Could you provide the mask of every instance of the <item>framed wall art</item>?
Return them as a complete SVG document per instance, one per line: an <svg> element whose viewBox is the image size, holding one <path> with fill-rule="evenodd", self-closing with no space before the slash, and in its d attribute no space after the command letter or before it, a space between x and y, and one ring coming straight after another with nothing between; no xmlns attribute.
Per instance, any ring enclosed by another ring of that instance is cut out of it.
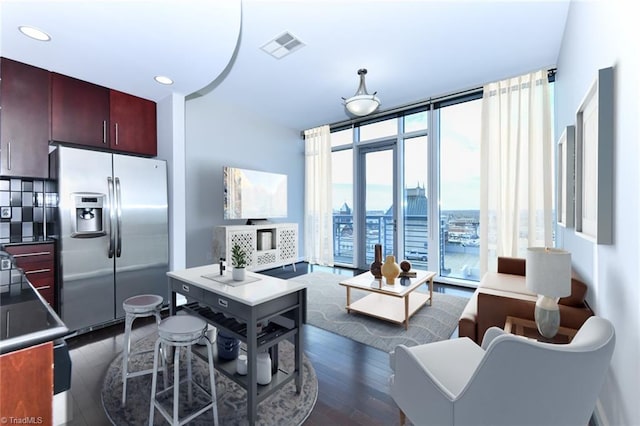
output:
<svg viewBox="0 0 640 426"><path fill-rule="evenodd" d="M559 225L569 228L574 227L574 199L575 177L575 125L570 125L565 128L558 141L557 148L558 169L557 206L557 221Z"/></svg>
<svg viewBox="0 0 640 426"><path fill-rule="evenodd" d="M599 69L597 78L588 91L576 114L576 151L575 174L576 178L575 195L575 231L581 236L599 244L613 244L613 187L614 99L614 68Z"/></svg>

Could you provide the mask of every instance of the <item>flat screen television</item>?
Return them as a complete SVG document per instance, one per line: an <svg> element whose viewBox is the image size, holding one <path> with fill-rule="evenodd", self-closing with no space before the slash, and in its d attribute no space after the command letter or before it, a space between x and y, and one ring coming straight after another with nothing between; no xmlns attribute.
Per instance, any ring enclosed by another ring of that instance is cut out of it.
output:
<svg viewBox="0 0 640 426"><path fill-rule="evenodd" d="M224 166L223 170L224 192L224 219L243 219L254 220L259 219L282 218L287 217L287 175L275 173Z"/></svg>

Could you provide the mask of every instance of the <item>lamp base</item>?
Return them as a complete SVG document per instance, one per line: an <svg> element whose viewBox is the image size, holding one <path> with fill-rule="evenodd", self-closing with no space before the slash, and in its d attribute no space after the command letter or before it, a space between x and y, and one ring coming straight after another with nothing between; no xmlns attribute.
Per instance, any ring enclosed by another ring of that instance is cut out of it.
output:
<svg viewBox="0 0 640 426"><path fill-rule="evenodd" d="M555 299L542 295L540 295L535 306L534 316L538 331L543 336L550 339L556 335L558 331L560 323L560 317L559 308Z"/></svg>

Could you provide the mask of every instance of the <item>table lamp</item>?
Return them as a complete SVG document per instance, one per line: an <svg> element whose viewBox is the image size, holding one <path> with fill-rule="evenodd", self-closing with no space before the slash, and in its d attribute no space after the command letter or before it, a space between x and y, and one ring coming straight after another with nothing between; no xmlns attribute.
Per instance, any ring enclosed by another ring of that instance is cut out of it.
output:
<svg viewBox="0 0 640 426"><path fill-rule="evenodd" d="M539 295L535 307L535 320L538 330L543 337L550 338L555 337L560 323L560 314L557 302L559 298L571 295L571 254L565 250L542 247L532 247L527 249L526 262L526 287L531 291Z"/></svg>

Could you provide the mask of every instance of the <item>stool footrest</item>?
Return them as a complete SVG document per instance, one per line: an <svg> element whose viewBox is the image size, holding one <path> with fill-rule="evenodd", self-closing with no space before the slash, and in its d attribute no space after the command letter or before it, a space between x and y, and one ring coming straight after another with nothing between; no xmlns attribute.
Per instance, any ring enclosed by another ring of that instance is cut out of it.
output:
<svg viewBox="0 0 640 426"><path fill-rule="evenodd" d="M149 369L142 370L131 372L127 372L126 375L127 378L139 377L140 376L151 374L153 373L153 367ZM164 372L164 368L160 367L159 370Z"/></svg>
<svg viewBox="0 0 640 426"><path fill-rule="evenodd" d="M213 401L213 396L204 387L194 380L184 379L179 382L180 385L190 382L189 381L199 389L204 395L212 400L212 401L208 403L197 411L184 418L179 420L180 425L185 424L207 411L211 409L217 401ZM160 391L155 393L154 398L152 403L169 422L172 422L172 415L163 407L161 402L157 398L162 396L167 393L173 393L174 385L172 385Z"/></svg>

